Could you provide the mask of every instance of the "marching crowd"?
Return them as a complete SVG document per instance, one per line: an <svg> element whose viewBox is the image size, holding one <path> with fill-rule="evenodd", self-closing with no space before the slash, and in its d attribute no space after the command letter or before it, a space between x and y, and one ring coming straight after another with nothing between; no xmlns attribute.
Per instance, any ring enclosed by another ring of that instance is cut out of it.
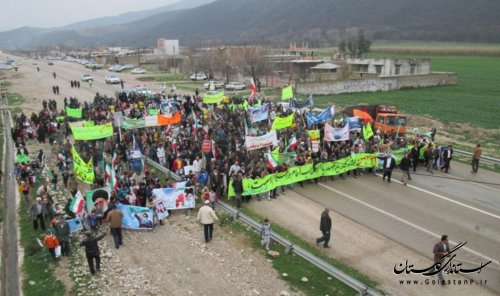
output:
<svg viewBox="0 0 500 296"><path fill-rule="evenodd" d="M95 228L113 209L114 203L154 207L153 189L170 187L174 185L166 177L164 183L156 173L148 170L145 164L138 166L131 161L131 151L137 150L183 178L187 183L186 187L193 187L203 203L214 208L218 198L226 198L231 178L237 207L251 200L252 196L243 196L243 178L259 178L271 173L285 171L291 167L305 164L333 161L362 152L389 155L390 149L405 147L410 143L395 140L397 135L378 131L369 140L363 139L360 131L352 131L349 141L322 142L315 150L307 130L319 130L322 140L324 123L308 125L305 112L289 110L266 99L226 99L216 106L204 104L197 90L194 95L156 95L150 98L138 93L121 93L115 97L97 94L92 101L82 101L75 98L64 99L64 107L59 109L55 100L43 101L41 111L28 116L22 114L16 118L12 133L17 149L17 160L14 172L19 183L19 190L29 207L34 228L45 230L50 224L60 244L64 246L63 255L69 253L68 239L69 233L63 217L76 217L69 207L78 190L86 190L75 177L72 150L73 145L84 162L92 160L95 176L91 189L103 188L106 184L105 163L115 162L117 185L109 198L108 212L92 212L85 217L90 227ZM275 166L269 166L266 155L271 149L265 148L248 151L245 145L245 135L260 136L270 132L274 117L284 117L295 112L295 116L291 126L277 131L279 144L277 152L286 156ZM180 112L181 118L178 124L131 129L118 129L115 113L128 118L144 118L151 110L172 113ZM71 123L81 120L98 125L110 122L115 123L113 136L93 141L70 141ZM417 169L423 148L426 168L430 172L436 164L436 150L432 144L416 141L413 149L406 154L400 165L407 179L411 179L410 168ZM51 144L51 154L57 157L57 168L48 169L45 150L29 153L27 145L30 141L47 142ZM249 108L269 104L270 108L268 119L252 123L249 116ZM69 194L66 204L54 203L51 193L61 185ZM205 240L211 240L215 214L206 209L200 220L212 222L212 228L205 227ZM397 165L392 157L384 157L382 168L390 183L392 169ZM81 118L71 118L65 113L66 107L83 109ZM453 152L450 145L443 153L445 161L443 168L447 173ZM365 170L355 169L347 173L355 178L366 173L376 173L376 169ZM340 118L327 120L335 127L341 127L347 123L345 114ZM256 195L254 199L275 198L279 195L277 188L265 194ZM117 248L122 244L121 233L112 232ZM262 231L267 238L263 243L268 249L270 228L266 226ZM48 182L35 182L41 171L48 178ZM46 242L50 249L54 249L55 243L50 236ZM211 150L203 149L203 140L211 142ZM97 238L88 236L87 242L93 246ZM299 182L300 186L318 180ZM279 190L283 195L286 189L283 185ZM167 103L169 109L161 109ZM29 155L37 155L33 161Z"/></svg>

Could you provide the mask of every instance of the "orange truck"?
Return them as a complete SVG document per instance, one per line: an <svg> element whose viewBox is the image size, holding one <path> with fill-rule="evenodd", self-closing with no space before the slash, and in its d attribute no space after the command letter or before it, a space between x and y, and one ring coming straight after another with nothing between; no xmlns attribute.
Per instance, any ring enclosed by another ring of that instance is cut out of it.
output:
<svg viewBox="0 0 500 296"><path fill-rule="evenodd" d="M405 137L407 124L407 119L405 115L401 115L399 111L396 107L388 105L363 105L359 106L356 106L345 108L344 111L348 116L356 116L364 118L372 122L374 131L378 129L382 132L394 133L398 135L398 137Z"/></svg>

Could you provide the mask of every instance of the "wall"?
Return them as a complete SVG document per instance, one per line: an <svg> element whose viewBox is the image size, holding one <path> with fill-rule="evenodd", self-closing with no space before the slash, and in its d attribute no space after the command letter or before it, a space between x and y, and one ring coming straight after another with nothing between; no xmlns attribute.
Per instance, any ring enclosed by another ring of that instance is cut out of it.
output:
<svg viewBox="0 0 500 296"><path fill-rule="evenodd" d="M347 93L383 91L396 90L404 88L412 88L427 87L449 85L457 85L458 75L454 73L435 72L428 75L419 75L377 78L357 80L334 81L303 83L297 83L296 88L296 92L300 94L315 94L319 95Z"/></svg>

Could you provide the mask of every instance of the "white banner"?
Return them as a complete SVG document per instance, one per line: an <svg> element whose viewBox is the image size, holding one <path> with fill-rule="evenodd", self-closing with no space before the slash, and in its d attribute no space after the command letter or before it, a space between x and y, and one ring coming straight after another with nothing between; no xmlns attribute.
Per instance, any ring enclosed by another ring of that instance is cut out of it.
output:
<svg viewBox="0 0 500 296"><path fill-rule="evenodd" d="M328 123L325 124L324 135L324 140L327 141L342 141L349 140L349 125L347 124L342 128L334 128Z"/></svg>
<svg viewBox="0 0 500 296"><path fill-rule="evenodd" d="M277 134L275 130L272 131L262 136L257 137L247 136L245 138L245 145L247 150L249 151L258 149L271 146L276 146L278 145Z"/></svg>
<svg viewBox="0 0 500 296"><path fill-rule="evenodd" d="M152 126L158 126L158 119L157 121L158 116L157 115L154 115L150 116L145 116L144 118L145 122L145 126L147 127Z"/></svg>
<svg viewBox="0 0 500 296"><path fill-rule="evenodd" d="M195 201L196 197L193 187L184 187L187 182L179 182L174 184L174 188L167 188L153 189L153 195L156 199L156 209L157 213L166 210L184 209L191 208L195 208ZM160 220L161 219L161 215L159 215ZM164 214L165 212L161 213Z"/></svg>

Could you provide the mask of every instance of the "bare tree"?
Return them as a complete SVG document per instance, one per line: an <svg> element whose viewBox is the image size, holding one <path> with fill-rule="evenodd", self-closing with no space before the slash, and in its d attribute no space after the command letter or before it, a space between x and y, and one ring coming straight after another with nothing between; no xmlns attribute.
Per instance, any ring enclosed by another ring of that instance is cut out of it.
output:
<svg viewBox="0 0 500 296"><path fill-rule="evenodd" d="M266 46L256 47L247 47L243 48L241 58L237 63L239 68L247 75L251 76L255 82L262 76L268 74L270 69L268 61L265 56L270 52L270 48Z"/></svg>

